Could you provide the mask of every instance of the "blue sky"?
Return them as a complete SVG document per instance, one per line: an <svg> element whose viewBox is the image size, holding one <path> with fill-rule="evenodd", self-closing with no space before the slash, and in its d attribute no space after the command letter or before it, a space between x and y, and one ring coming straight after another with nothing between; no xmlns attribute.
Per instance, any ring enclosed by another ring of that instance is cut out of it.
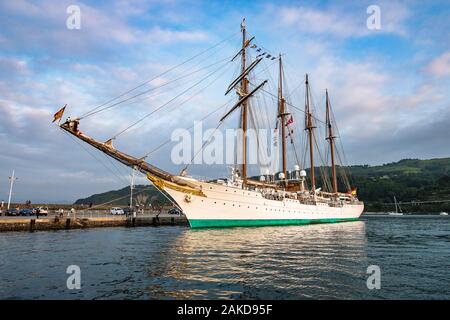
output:
<svg viewBox="0 0 450 320"><path fill-rule="evenodd" d="M449 130L450 116L450 3L446 1L117 1L0 1L0 165L0 200L7 198L9 174L14 167L20 179L16 185L15 196L16 200L51 201L73 200L93 193L122 187L128 178L128 169L112 164L101 155L92 153L103 161L103 165L50 123L51 116L61 105L68 104L68 115L78 115L180 62L232 34L238 34L240 21L245 15L250 33L256 36L256 42L274 53L284 52L291 88L297 86L308 71L316 94L320 96L325 88L329 88L349 164L379 164L407 158L450 157ZM223 89L232 76L232 72L183 107L182 112L170 112L165 116L148 119L142 126L117 140L118 146L133 154L143 154L168 137L173 129L188 127L208 110L224 102ZM136 104L119 108L83 122L83 130L100 139L105 139L168 98L177 88L173 86L172 91ZM366 28L366 8L374 3L381 9L381 30L371 30ZM81 10L81 30L66 29L67 6L77 4ZM152 157L151 161L167 170L178 171L169 161L170 148L164 148ZM239 34L223 45L215 58L220 59L234 53L239 46ZM227 170L195 167L194 173L200 175L224 174ZM208 125L214 128L216 119L209 119Z"/></svg>

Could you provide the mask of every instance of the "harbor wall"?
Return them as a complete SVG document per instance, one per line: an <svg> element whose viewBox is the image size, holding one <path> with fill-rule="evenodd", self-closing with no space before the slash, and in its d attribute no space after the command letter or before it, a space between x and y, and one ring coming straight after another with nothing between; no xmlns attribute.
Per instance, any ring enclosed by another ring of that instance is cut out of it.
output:
<svg viewBox="0 0 450 320"><path fill-rule="evenodd" d="M81 229L89 228L112 227L131 227L152 226L175 225L183 225L187 226L188 222L185 216L168 216L167 215L158 217L154 216L138 217L127 217L123 216L119 217L107 217L70 218L66 217L62 218L56 217L44 218L37 218L33 217L29 218L19 217L14 217L6 219L0 219L0 232L17 231L24 231L29 232L49 230L58 230Z"/></svg>

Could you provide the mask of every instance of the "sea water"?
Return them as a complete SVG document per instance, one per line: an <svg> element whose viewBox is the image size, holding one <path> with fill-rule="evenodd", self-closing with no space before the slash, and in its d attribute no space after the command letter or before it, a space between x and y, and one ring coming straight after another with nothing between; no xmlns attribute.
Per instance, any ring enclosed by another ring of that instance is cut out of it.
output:
<svg viewBox="0 0 450 320"><path fill-rule="evenodd" d="M108 228L26 233L0 233L0 299L450 299L450 218L442 216L367 216L356 222L299 226L267 227L194 230L179 226L124 228ZM378 281L379 289L373 286L373 266L379 268ZM80 290L71 285L76 275Z"/></svg>

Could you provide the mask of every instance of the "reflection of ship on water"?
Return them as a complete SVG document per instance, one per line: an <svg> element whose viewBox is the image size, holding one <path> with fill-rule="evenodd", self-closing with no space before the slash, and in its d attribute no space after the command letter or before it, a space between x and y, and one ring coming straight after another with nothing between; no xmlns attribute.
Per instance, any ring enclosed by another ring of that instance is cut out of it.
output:
<svg viewBox="0 0 450 320"><path fill-rule="evenodd" d="M305 226L253 228L239 229L216 229L194 230L186 229L171 245L171 259L166 261L159 271L171 279L166 286L157 288L158 294L162 297L182 298L186 299L207 297L228 298L275 298L282 292L292 294L292 298L309 298L302 294L302 288L320 298L339 298L339 285L354 286L355 281L361 282L361 291L364 287L365 282L359 280L364 277L365 269L360 266L366 262L366 242L365 223L361 221L336 224L321 224ZM259 288L257 293L254 288Z"/></svg>

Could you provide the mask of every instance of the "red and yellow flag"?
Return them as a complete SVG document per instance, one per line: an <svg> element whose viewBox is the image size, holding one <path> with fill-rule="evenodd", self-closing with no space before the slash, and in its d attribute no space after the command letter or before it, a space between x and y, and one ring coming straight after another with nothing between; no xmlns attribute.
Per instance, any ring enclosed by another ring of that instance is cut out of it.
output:
<svg viewBox="0 0 450 320"><path fill-rule="evenodd" d="M56 121L61 119L64 113L65 109L67 105L63 105L65 106L63 107L58 111L54 114L54 118L52 122L52 123Z"/></svg>
<svg viewBox="0 0 450 320"><path fill-rule="evenodd" d="M287 126L293 124L294 122L293 116L291 114L291 117L287 120L286 125Z"/></svg>

